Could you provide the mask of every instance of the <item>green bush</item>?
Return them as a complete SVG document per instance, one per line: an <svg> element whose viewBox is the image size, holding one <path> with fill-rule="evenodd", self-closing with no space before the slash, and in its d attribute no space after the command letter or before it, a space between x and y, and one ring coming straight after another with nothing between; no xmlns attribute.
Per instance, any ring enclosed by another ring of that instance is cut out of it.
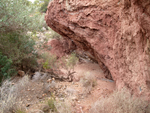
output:
<svg viewBox="0 0 150 113"><path fill-rule="evenodd" d="M49 39L61 39L61 35L60 35L54 31L50 28L49 29L49 33L45 33L46 38Z"/></svg>
<svg viewBox="0 0 150 113"><path fill-rule="evenodd" d="M54 98L50 98L47 103L50 109L54 112L58 111L57 110L55 104L55 99Z"/></svg>
<svg viewBox="0 0 150 113"><path fill-rule="evenodd" d="M56 63L57 59L56 56L51 54L47 52L43 53L42 56L44 61L43 62L43 67L45 70L50 69L54 70L55 69L57 68L57 64Z"/></svg>
<svg viewBox="0 0 150 113"><path fill-rule="evenodd" d="M38 29L42 26L38 26L40 25L39 20L41 15L38 14L35 9L37 9L31 5L28 5L26 1L27 0L1 0L0 5L0 33L4 33L17 32L21 33L29 31L33 31L40 30Z"/></svg>
<svg viewBox="0 0 150 113"><path fill-rule="evenodd" d="M34 3L34 5L39 6L39 10L41 13L45 13L47 11L47 7L50 1L51 2L53 0L35 0Z"/></svg>
<svg viewBox="0 0 150 113"><path fill-rule="evenodd" d="M6 78L11 77L9 76L15 74L15 71L12 66L12 60L7 58L8 57L1 54L3 53L0 53L0 84L2 80Z"/></svg>
<svg viewBox="0 0 150 113"><path fill-rule="evenodd" d="M75 53L72 53L71 56L70 54L68 58L64 57L61 59L62 64L60 65L64 65L63 66L68 72L68 74L72 72L73 70L74 72L74 67L76 64L78 60L78 58L77 58Z"/></svg>
<svg viewBox="0 0 150 113"><path fill-rule="evenodd" d="M16 66L18 70L18 68L27 69L31 69L35 68L37 63L36 60L36 52L34 48L35 44L35 42L32 38L32 36L30 36L26 33L31 32L35 33L36 31L40 31L45 23L44 20L44 15L39 14L36 7L26 0L1 0L0 5L0 51L2 55L7 56L7 60L8 59L6 64L8 65L8 61L12 66ZM1 66L0 69L4 71L0 73L4 74L2 75L5 76L7 72L7 77L8 75L7 71L9 70L9 66L5 66L7 67L7 69L3 69Z"/></svg>
<svg viewBox="0 0 150 113"><path fill-rule="evenodd" d="M28 36L15 33L9 33L1 35L0 42L0 51L5 55L12 60L13 65L17 66L18 67L22 67L22 66L34 68L34 66L36 63L36 55L33 53L35 53L35 49L34 48L35 42L29 37Z"/></svg>

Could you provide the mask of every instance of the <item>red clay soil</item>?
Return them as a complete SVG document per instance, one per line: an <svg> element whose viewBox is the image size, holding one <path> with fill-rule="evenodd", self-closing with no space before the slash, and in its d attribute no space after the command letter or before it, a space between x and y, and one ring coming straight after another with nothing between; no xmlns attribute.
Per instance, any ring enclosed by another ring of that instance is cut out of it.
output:
<svg viewBox="0 0 150 113"><path fill-rule="evenodd" d="M75 72L76 72L74 76L81 79L85 76L85 74L89 73L89 74L94 76L96 77L97 85L92 89L91 93L86 95L84 98L79 100L80 101L76 103L78 111L78 113L88 113L90 108L91 108L91 104L92 106L99 98L104 97L104 98L111 94L115 88L115 82L111 80L107 79L106 80L104 74L102 70L99 66L98 64L94 63L84 63L82 64L78 64L75 68Z"/></svg>

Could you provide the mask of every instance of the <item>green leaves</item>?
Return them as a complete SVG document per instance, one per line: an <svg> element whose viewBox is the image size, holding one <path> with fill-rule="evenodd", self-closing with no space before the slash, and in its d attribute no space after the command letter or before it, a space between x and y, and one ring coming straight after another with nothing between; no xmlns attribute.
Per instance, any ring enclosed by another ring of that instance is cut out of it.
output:
<svg viewBox="0 0 150 113"><path fill-rule="evenodd" d="M11 31L16 32L25 32L35 30L37 31L41 29L43 27L39 25L39 21L42 15L38 14L37 16L36 12L37 12L36 8L32 5L31 4L29 1L25 0L1 0L0 7L0 26L4 26L2 27L0 27L0 32L3 30L1 30L2 28L4 29L3 32L5 32L6 33Z"/></svg>
<svg viewBox="0 0 150 113"><path fill-rule="evenodd" d="M39 11L42 13L46 13L48 4L49 4L49 2L53 1L51 0L35 0L34 5L38 6L39 7Z"/></svg>
<svg viewBox="0 0 150 113"><path fill-rule="evenodd" d="M12 60L7 58L7 56L2 55L1 51L0 54L0 83L2 79L10 77L11 74L15 74L13 73L15 72L12 66L12 62L13 64Z"/></svg>

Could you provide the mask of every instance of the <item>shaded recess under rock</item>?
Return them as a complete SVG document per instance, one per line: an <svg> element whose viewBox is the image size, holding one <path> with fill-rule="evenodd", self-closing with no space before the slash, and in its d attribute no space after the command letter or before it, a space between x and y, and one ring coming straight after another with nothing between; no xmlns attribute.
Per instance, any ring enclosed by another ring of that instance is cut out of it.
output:
<svg viewBox="0 0 150 113"><path fill-rule="evenodd" d="M150 77L150 45L149 41L150 37L150 1L148 0L88 0L55 0L50 2L45 18L47 25L64 37L65 39L73 41L75 45L87 52L89 52L98 62L101 67L104 71L109 71L116 82L117 89L120 89L125 86L129 88L136 94L148 94L149 89L149 85Z"/></svg>

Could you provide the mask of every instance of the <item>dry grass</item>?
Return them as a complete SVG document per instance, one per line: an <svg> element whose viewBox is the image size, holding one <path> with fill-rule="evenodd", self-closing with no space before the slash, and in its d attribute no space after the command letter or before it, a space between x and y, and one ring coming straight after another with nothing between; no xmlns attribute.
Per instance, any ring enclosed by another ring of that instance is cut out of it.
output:
<svg viewBox="0 0 150 113"><path fill-rule="evenodd" d="M84 88L83 92L86 94L89 94L91 92L92 88L96 86L97 84L97 82L95 76L91 75L88 71L85 75L84 77L83 75L83 77L80 81L82 84Z"/></svg>
<svg viewBox="0 0 150 113"><path fill-rule="evenodd" d="M20 100L19 99L19 95L18 91L19 93L21 89L28 84L29 80L28 76L24 76L17 84L15 84L8 80L5 81L0 88L0 113L25 113L26 111L23 107Z"/></svg>
<svg viewBox="0 0 150 113"><path fill-rule="evenodd" d="M57 109L58 113L73 113L73 111L70 101L66 100L63 102L56 102L55 105Z"/></svg>
<svg viewBox="0 0 150 113"><path fill-rule="evenodd" d="M92 106L90 110L90 113L150 113L150 109L147 108L150 108L150 106L148 102L140 98L134 97L125 89L120 90L122 91L116 91L111 95L107 98L101 98L93 105Z"/></svg>
<svg viewBox="0 0 150 113"><path fill-rule="evenodd" d="M58 68L57 63L56 64L57 59L56 56L51 54L47 52L44 52L42 55L44 61L43 62L43 67L45 70L49 69L53 69L54 70Z"/></svg>
<svg viewBox="0 0 150 113"><path fill-rule="evenodd" d="M54 97L52 97L48 99L45 101L45 103L41 109L44 113L73 113L73 109L72 109L70 101L64 100L64 102L60 101L57 100L57 102Z"/></svg>

